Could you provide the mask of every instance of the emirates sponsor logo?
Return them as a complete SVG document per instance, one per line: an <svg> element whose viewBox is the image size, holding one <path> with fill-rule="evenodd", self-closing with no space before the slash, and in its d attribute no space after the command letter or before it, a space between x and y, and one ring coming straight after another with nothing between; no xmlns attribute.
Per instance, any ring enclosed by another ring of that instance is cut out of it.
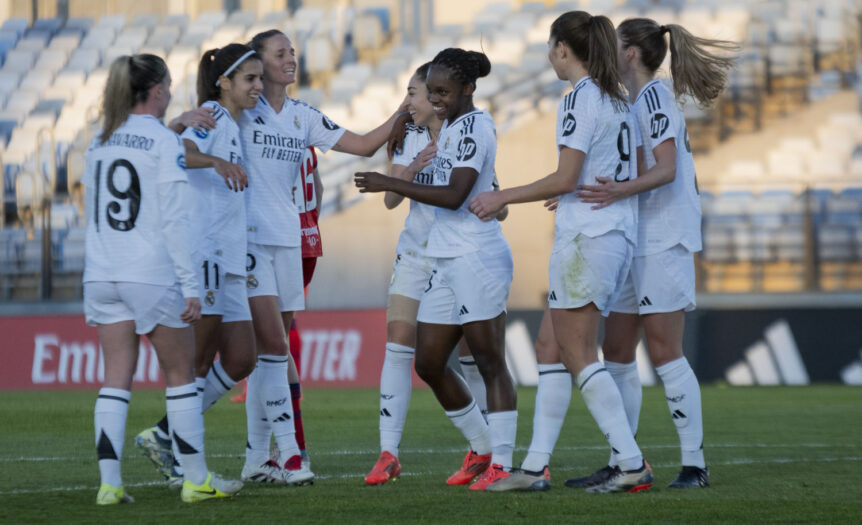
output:
<svg viewBox="0 0 862 525"><path fill-rule="evenodd" d="M37 333L34 337L31 380L34 385L69 384L101 384L104 380L104 362L101 348L96 341L64 341L56 333ZM159 363L154 349L150 343L142 339L139 345L139 351L134 383L156 383L160 381Z"/></svg>

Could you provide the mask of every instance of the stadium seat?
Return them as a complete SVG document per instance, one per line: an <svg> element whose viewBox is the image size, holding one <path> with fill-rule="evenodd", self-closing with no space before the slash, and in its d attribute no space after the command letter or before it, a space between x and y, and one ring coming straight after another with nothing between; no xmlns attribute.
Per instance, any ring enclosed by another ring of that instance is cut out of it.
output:
<svg viewBox="0 0 862 525"><path fill-rule="evenodd" d="M40 52L47 47L47 41L39 36L26 36L18 41L15 48L16 50Z"/></svg>
<svg viewBox="0 0 862 525"><path fill-rule="evenodd" d="M12 18L5 20L0 28L0 30L4 31L13 32L17 34L20 39L23 36L29 24L27 20L22 18Z"/></svg>
<svg viewBox="0 0 862 525"><path fill-rule="evenodd" d="M7 53L3 67L4 70L9 71L15 71L21 73L25 73L33 67L38 51L13 49Z"/></svg>

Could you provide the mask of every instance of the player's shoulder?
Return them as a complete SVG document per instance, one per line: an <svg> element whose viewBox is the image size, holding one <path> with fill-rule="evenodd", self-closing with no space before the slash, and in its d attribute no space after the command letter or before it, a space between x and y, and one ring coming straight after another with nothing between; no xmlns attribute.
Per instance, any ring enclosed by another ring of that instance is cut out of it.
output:
<svg viewBox="0 0 862 525"><path fill-rule="evenodd" d="M310 105L303 101L288 97L285 102L285 104L289 104L290 111L295 115L300 114L305 121L313 123L315 120L319 120L325 128L331 131L339 129L340 127L332 121L316 107Z"/></svg>
<svg viewBox="0 0 862 525"><path fill-rule="evenodd" d="M562 97L559 106L560 113L567 113L573 111L577 108L581 109L590 107L591 103L593 103L601 97L601 92L591 79L584 78L575 85L572 90Z"/></svg>
<svg viewBox="0 0 862 525"><path fill-rule="evenodd" d="M492 117L487 111L481 110L475 110L457 118L449 127L449 128L463 136L471 136L489 133L495 134L495 124Z"/></svg>
<svg viewBox="0 0 862 525"><path fill-rule="evenodd" d="M676 109L675 101L671 92L665 84L657 79L647 84L638 95L635 101L634 106L638 112L649 114L672 111Z"/></svg>

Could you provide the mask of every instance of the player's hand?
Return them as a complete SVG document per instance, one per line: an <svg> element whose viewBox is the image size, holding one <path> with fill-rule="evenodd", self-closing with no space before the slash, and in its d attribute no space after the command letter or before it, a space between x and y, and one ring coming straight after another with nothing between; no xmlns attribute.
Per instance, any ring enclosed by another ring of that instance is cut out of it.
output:
<svg viewBox="0 0 862 525"><path fill-rule="evenodd" d="M198 321L201 317L201 306L199 298L195 297L185 298L185 308L180 316L181 321L189 324Z"/></svg>
<svg viewBox="0 0 862 525"><path fill-rule="evenodd" d="M354 176L354 181L357 188L359 188L360 193L377 192L387 191L389 189L388 184L388 180L390 177L374 172L357 172Z"/></svg>
<svg viewBox="0 0 862 525"><path fill-rule="evenodd" d="M470 201L469 209L483 221L489 221L495 219L497 215L507 203L499 191L482 192L476 196Z"/></svg>
<svg viewBox="0 0 862 525"><path fill-rule="evenodd" d="M577 195L582 202L595 204L590 208L594 210L604 208L623 198L629 197L627 189L623 183L616 182L612 177L597 177L597 185L581 185L576 188Z"/></svg>
<svg viewBox="0 0 862 525"><path fill-rule="evenodd" d="M189 127L200 130L209 130L214 129L216 125L216 120L211 116L214 112L213 108L204 107L200 107L183 113L171 121L169 125L171 129L180 133L185 129Z"/></svg>
<svg viewBox="0 0 862 525"><path fill-rule="evenodd" d="M558 208L559 202L559 197L554 197L544 202L544 207L549 211L554 211Z"/></svg>
<svg viewBox="0 0 862 525"><path fill-rule="evenodd" d="M407 171L414 174L420 172L422 169L431 164L432 160L436 157L437 149L436 141L432 141L421 151L416 156L408 167Z"/></svg>
<svg viewBox="0 0 862 525"><path fill-rule="evenodd" d="M404 140L406 136L406 124L413 121L410 114L405 111L398 116L394 122L387 141L387 153L390 159L392 159L396 153L402 153Z"/></svg>
<svg viewBox="0 0 862 525"><path fill-rule="evenodd" d="M214 168L217 173L223 178L228 188L235 192L242 191L248 186L247 176L243 169L240 165L231 163L222 159L218 159Z"/></svg>

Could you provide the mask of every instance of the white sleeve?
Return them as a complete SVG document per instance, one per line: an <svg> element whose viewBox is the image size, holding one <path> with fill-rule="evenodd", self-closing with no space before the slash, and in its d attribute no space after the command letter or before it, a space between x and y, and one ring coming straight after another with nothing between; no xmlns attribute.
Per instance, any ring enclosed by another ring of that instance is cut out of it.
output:
<svg viewBox="0 0 862 525"><path fill-rule="evenodd" d="M420 133L408 128L404 141L403 148L401 153L396 152L393 158L392 162L394 165L409 166L421 150L417 148L417 139Z"/></svg>
<svg viewBox="0 0 862 525"><path fill-rule="evenodd" d="M667 140L676 138L678 125L674 118L679 112L675 105L675 101L667 95L667 91L653 86L646 91L640 104L640 109L638 116L645 122L643 139L645 147L652 151L659 145Z"/></svg>
<svg viewBox="0 0 862 525"><path fill-rule="evenodd" d="M171 258L185 298L199 297L200 291L196 275L193 269L189 247L189 236L190 224L187 200L188 182L175 180L158 184L158 192L162 235Z"/></svg>
<svg viewBox="0 0 862 525"><path fill-rule="evenodd" d="M318 110L299 102L297 109L303 112L306 123L309 127L309 131L307 145L317 147L324 153L330 150L342 137L346 130L333 122L328 117Z"/></svg>
<svg viewBox="0 0 862 525"><path fill-rule="evenodd" d="M484 119L480 119L476 116L470 117L475 119L472 124L462 123L462 133L456 145L456 153L452 168L471 168L480 173L488 153L490 141L495 140L493 129L485 125Z"/></svg>
<svg viewBox="0 0 862 525"><path fill-rule="evenodd" d="M566 127L560 138L558 146L564 146L571 149L576 149L585 153L589 153L594 137L596 129L596 115L595 108L601 101L587 101L588 95L585 89L575 100L574 107L564 116L557 117L559 122L560 118Z"/></svg>

